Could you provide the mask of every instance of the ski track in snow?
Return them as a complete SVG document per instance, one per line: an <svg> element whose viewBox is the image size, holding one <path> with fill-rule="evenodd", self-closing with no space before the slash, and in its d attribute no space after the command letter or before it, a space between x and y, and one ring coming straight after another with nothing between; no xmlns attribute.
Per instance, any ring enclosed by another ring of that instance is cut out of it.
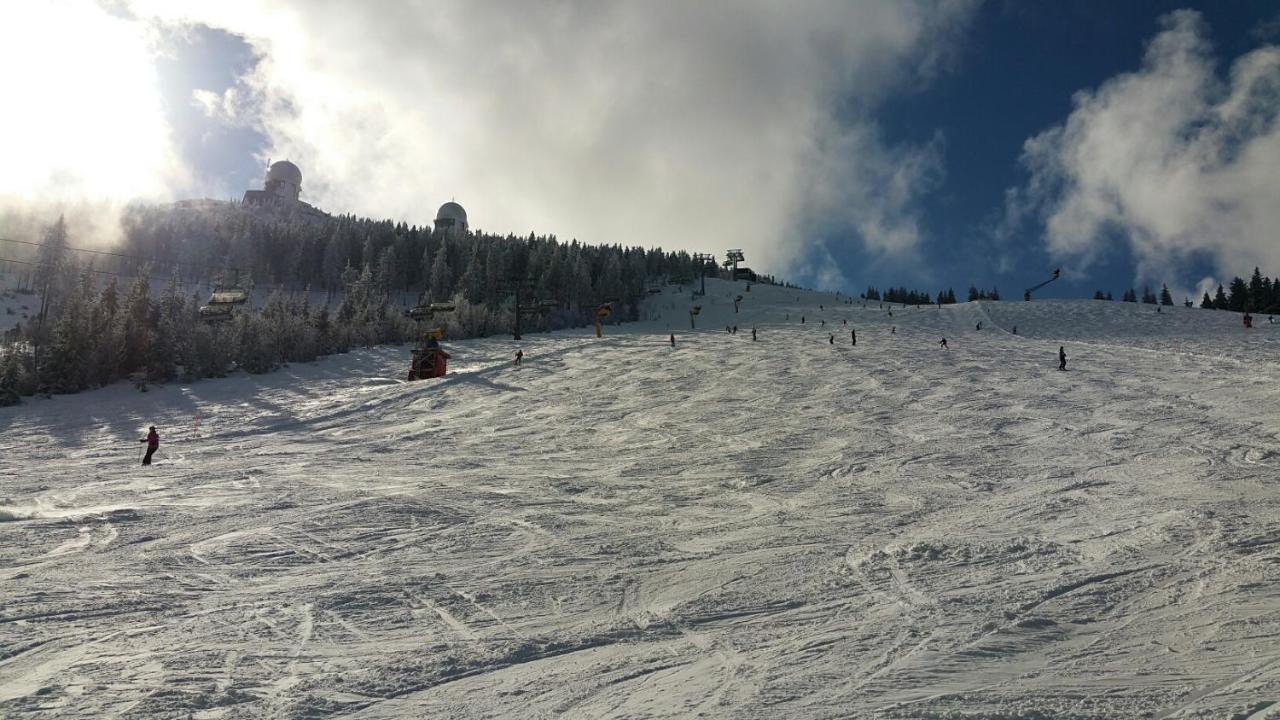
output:
<svg viewBox="0 0 1280 720"><path fill-rule="evenodd" d="M1001 302L918 308L846 305L827 294L709 281L698 332L688 330L688 290L649 298L643 323L609 327L600 341L583 331L451 343L451 374L442 380L402 383L409 348L375 348L271 373L134 391L123 385L0 411L0 717L386 718L410 717L1280 718L1280 324L1243 331L1236 314L1094 301ZM141 431L154 422L164 438L155 466L138 468ZM508 364L516 345L525 349L524 367ZM1060 343L1071 370L1055 371Z"/></svg>

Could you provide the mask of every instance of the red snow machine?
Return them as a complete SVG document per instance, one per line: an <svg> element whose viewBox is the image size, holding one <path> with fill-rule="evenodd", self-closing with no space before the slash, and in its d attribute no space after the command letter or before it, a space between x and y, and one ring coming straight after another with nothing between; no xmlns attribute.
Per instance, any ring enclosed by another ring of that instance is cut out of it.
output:
<svg viewBox="0 0 1280 720"><path fill-rule="evenodd" d="M423 344L413 350L410 368L407 379L411 381L415 380L441 377L447 374L447 360L452 356L441 347L439 341L443 334L441 330L435 329L426 333Z"/></svg>

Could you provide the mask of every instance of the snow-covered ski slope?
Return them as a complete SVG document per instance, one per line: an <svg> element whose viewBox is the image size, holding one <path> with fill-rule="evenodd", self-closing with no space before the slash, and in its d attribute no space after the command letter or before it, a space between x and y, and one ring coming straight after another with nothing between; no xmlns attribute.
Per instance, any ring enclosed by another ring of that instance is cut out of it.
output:
<svg viewBox="0 0 1280 720"><path fill-rule="evenodd" d="M650 298L644 323L526 338L524 368L509 366L516 343L504 338L453 343L450 376L404 384L408 348L376 348L270 374L135 391L125 385L0 411L0 716L64 718L650 718L1260 718L1280 715L1280 324L1244 330L1233 313L1089 301L1003 302L891 310L840 304L832 295L709 281L697 332L688 330L688 289ZM154 422L165 440L153 467L138 468L141 434ZM1069 371L1056 371L1058 345L1066 345Z"/></svg>

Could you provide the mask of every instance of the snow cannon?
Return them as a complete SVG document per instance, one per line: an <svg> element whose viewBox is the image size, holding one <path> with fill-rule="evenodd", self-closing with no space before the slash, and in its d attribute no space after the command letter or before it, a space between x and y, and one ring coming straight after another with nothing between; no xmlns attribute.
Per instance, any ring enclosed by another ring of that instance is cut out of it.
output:
<svg viewBox="0 0 1280 720"><path fill-rule="evenodd" d="M407 380L427 379L441 377L447 374L447 360L452 356L440 346L440 340L443 335L443 331L438 328L428 331L424 336L423 343L413 350L410 369Z"/></svg>
<svg viewBox="0 0 1280 720"><path fill-rule="evenodd" d="M598 338L602 337L602 322L611 315L612 310L608 303L605 303L596 308L595 315L595 327L596 337Z"/></svg>
<svg viewBox="0 0 1280 720"><path fill-rule="evenodd" d="M1031 301L1032 293L1054 281L1059 278L1061 270L1060 268L1053 270L1050 278L1036 285L1026 289L1024 292L1024 301Z"/></svg>

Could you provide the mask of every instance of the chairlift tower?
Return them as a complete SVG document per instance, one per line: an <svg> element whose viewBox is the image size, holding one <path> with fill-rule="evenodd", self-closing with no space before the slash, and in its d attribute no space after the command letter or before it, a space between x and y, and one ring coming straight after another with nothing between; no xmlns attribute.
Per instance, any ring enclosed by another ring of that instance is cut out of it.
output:
<svg viewBox="0 0 1280 720"><path fill-rule="evenodd" d="M737 276L738 263L745 260L742 249L728 249L726 256L726 265L731 264L731 281L736 282Z"/></svg>
<svg viewBox="0 0 1280 720"><path fill-rule="evenodd" d="M699 294L705 296L705 281L707 266L715 266L715 258L714 254L708 253L695 253L693 256L694 260L699 263L699 270L701 278L701 289Z"/></svg>

